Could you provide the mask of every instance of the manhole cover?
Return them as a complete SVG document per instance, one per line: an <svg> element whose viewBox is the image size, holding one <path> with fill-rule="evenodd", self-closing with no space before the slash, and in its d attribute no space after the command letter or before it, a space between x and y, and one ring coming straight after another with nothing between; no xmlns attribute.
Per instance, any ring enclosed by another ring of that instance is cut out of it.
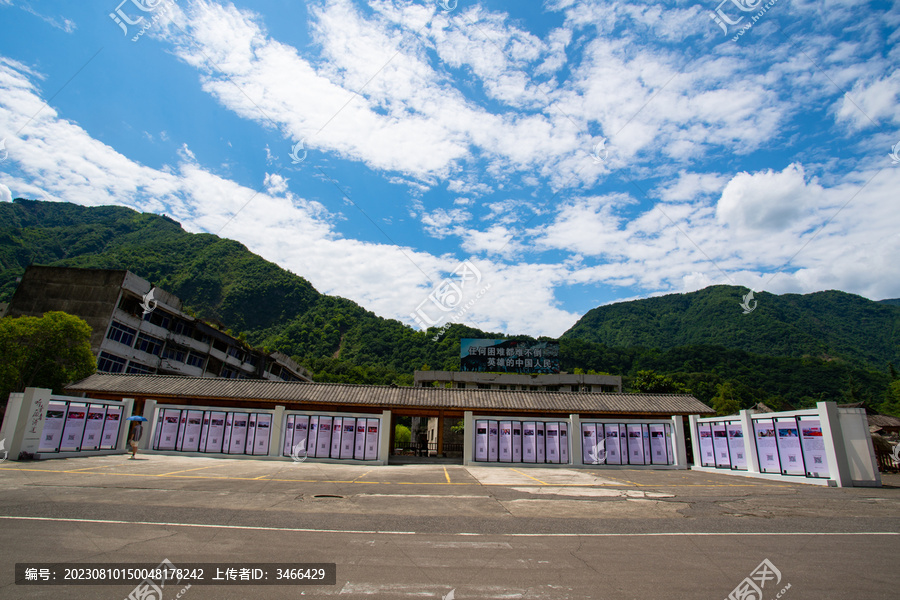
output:
<svg viewBox="0 0 900 600"><path fill-rule="evenodd" d="M340 495L322 494L320 495L314 495L313 498L335 498L339 499L344 498L344 497Z"/></svg>

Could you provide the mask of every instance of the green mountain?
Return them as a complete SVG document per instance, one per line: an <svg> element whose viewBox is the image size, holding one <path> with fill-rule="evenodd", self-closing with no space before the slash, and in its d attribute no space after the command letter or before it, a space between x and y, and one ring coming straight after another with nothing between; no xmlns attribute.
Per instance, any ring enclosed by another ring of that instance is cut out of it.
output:
<svg viewBox="0 0 900 600"><path fill-rule="evenodd" d="M839 359L879 369L886 369L888 363L900 364L900 306L889 302L875 302L859 296L835 290L802 295L794 294L776 295L759 291L748 305L754 309L746 315L740 306L749 289L731 286L712 286L692 293L670 295L608 305L592 309L561 337L623 347L636 346L668 350L681 346L704 344L745 351L750 353L789 357L811 356L827 360Z"/></svg>
<svg viewBox="0 0 900 600"><path fill-rule="evenodd" d="M286 353L308 368L317 381L410 385L416 368L458 370L460 337L504 337L455 324L434 342L435 330L420 332L395 320L382 318L347 299L318 293L307 280L255 255L240 243L208 234L190 234L170 218L119 207L93 207L18 199L11 203L0 203L0 301L8 301L28 264L93 268L127 269L182 298L185 307L201 318L223 324L252 344ZM562 369L604 372L625 376L626 386L636 390L687 391L706 403L746 407L763 400L776 407L805 406L819 400L862 401L900 416L900 383L893 396L888 387L898 379L887 367L889 360L898 365L898 305L872 302L843 292L777 296L760 292L756 310L743 316L739 303L746 290L719 286L696 292L604 306L591 311L561 338Z"/></svg>

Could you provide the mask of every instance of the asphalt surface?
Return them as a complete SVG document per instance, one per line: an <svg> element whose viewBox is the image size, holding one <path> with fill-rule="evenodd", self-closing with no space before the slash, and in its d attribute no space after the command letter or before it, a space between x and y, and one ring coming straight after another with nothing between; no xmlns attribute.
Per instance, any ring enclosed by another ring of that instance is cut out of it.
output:
<svg viewBox="0 0 900 600"><path fill-rule="evenodd" d="M832 488L699 472L421 465L374 467L350 465L142 455L136 460L115 456L0 464L0 598L128 598L136 584L94 585L16 583L15 564L52 564L59 578L78 564L97 563L110 566L205 563L248 565L263 563L268 578L286 564L335 563L334 585L299 585L297 579L278 585L168 583L162 591L162 600L324 597L356 598L514 598L551 600L585 598L725 598L767 559L762 598L895 598L900 584L900 476L885 475L883 488Z"/></svg>

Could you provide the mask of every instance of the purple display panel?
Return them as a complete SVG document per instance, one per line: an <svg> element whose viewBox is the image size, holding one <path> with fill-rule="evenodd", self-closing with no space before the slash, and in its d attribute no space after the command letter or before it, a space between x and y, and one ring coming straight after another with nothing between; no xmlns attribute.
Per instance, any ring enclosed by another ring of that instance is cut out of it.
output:
<svg viewBox="0 0 900 600"><path fill-rule="evenodd" d="M653 424L648 427L650 435L651 464L668 464L668 456L666 440L666 436L664 424Z"/></svg>
<svg viewBox="0 0 900 600"><path fill-rule="evenodd" d="M597 429L595 423L581 423L582 435L582 462L587 465L592 464L598 464L596 454L598 444L597 435Z"/></svg>
<svg viewBox="0 0 900 600"><path fill-rule="evenodd" d="M181 450L188 452L198 452L200 447L200 441L202 429L202 425L204 413L201 411L188 410L186 417L187 421L185 431L182 437L183 439Z"/></svg>
<svg viewBox="0 0 900 600"><path fill-rule="evenodd" d="M228 454L245 454L247 431L250 419L250 415L246 413L233 413L232 418L231 437L228 446Z"/></svg>
<svg viewBox="0 0 900 600"><path fill-rule="evenodd" d="M811 477L820 477L825 478L829 477L829 469L825 449L823 432L819 418L800 417L799 422L801 437L801 443L806 469L806 476Z"/></svg>
<svg viewBox="0 0 900 600"><path fill-rule="evenodd" d="M777 419L775 423L777 442L780 458L781 474L794 475L805 475L805 469L800 442L799 429L795 418Z"/></svg>
<svg viewBox="0 0 900 600"><path fill-rule="evenodd" d="M210 423L205 447L203 451L213 453L221 453L223 448L223 443L225 438L226 428L226 412L209 412Z"/></svg>
<svg viewBox="0 0 900 600"><path fill-rule="evenodd" d="M199 445L199 452L206 452L207 441L209 432L210 420L210 411L205 411L203 415L201 427L201 431Z"/></svg>
<svg viewBox="0 0 900 600"><path fill-rule="evenodd" d="M106 410L106 405L101 405L91 404L88 409L87 420L83 436L82 450L99 450Z"/></svg>
<svg viewBox="0 0 900 600"><path fill-rule="evenodd" d="M187 410L183 410L180 416L179 421L179 426L175 450L182 450L183 442L187 425Z"/></svg>
<svg viewBox="0 0 900 600"><path fill-rule="evenodd" d="M310 446L309 427L309 417L306 415L294 415L294 420L293 437L290 443L288 454L299 459L304 458L308 456L309 449L314 449L314 444Z"/></svg>
<svg viewBox="0 0 900 600"><path fill-rule="evenodd" d="M644 464L651 464L651 455L650 440L649 429L647 424L641 424L644 455Z"/></svg>
<svg viewBox="0 0 900 600"><path fill-rule="evenodd" d="M356 419L351 417L345 417L343 420L343 431L341 439L340 453L339 457L342 459L353 459L355 446L356 426Z"/></svg>
<svg viewBox="0 0 900 600"><path fill-rule="evenodd" d="M524 463L536 463L536 424L532 421L523 421L523 438L522 442L523 460Z"/></svg>
<svg viewBox="0 0 900 600"><path fill-rule="evenodd" d="M563 422L559 422L559 439L560 461L563 464L569 464L569 441L567 423Z"/></svg>
<svg viewBox="0 0 900 600"><path fill-rule="evenodd" d="M332 422L332 431L331 438L330 457L332 458L339 459L341 450L341 440L343 433L343 417L333 417Z"/></svg>
<svg viewBox="0 0 900 600"><path fill-rule="evenodd" d="M162 409L160 413L161 426L159 432L159 436L156 445L156 449L166 451L170 451L175 449L178 435L181 413L181 409Z"/></svg>
<svg viewBox="0 0 900 600"><path fill-rule="evenodd" d="M715 466L718 468L731 468L731 461L728 446L726 425L722 422L716 422L712 424L713 439L713 446L715 453Z"/></svg>
<svg viewBox="0 0 900 600"><path fill-rule="evenodd" d="M626 427L628 443L628 463L637 465L644 464L642 429L640 425L628 424Z"/></svg>
<svg viewBox="0 0 900 600"><path fill-rule="evenodd" d="M700 461L701 466L715 466L715 451L713 445L712 429L710 423L700 423L697 428L697 433L701 456Z"/></svg>
<svg viewBox="0 0 900 600"><path fill-rule="evenodd" d="M365 460L378 460L379 445L380 419L374 418L369 418L367 422Z"/></svg>
<svg viewBox="0 0 900 600"><path fill-rule="evenodd" d="M513 458L512 433L512 421L500 421L499 426L498 457L500 462L512 462Z"/></svg>
<svg viewBox="0 0 900 600"><path fill-rule="evenodd" d="M545 426L543 422L537 421L539 422L535 422L535 435L536 457L536 463L544 463L546 450L545 441Z"/></svg>
<svg viewBox="0 0 900 600"><path fill-rule="evenodd" d="M484 462L488 461L488 421L482 420L475 421L475 434L474 438L475 448L475 461Z"/></svg>
<svg viewBox="0 0 900 600"><path fill-rule="evenodd" d="M252 455L254 453L256 429L258 415L254 413L248 416L248 425L245 443L245 448L244 453Z"/></svg>
<svg viewBox="0 0 900 600"><path fill-rule="evenodd" d="M739 422L726 424L726 429L728 436L728 442L730 454L731 468L737 470L747 470L746 453L744 443L744 435L742 426Z"/></svg>
<svg viewBox="0 0 900 600"><path fill-rule="evenodd" d="M621 440L619 436L619 424L607 424L605 427L605 440L606 464L622 464L622 459Z"/></svg>
<svg viewBox="0 0 900 600"><path fill-rule="evenodd" d="M316 456L316 452L319 429L319 417L316 415L310 415L309 420L306 448L306 456L311 457Z"/></svg>
<svg viewBox="0 0 900 600"><path fill-rule="evenodd" d="M252 449L253 455L268 455L271 441L272 421L272 414L261 413L256 416L256 432Z"/></svg>
<svg viewBox="0 0 900 600"><path fill-rule="evenodd" d="M319 416L318 425L318 433L316 451L316 457L321 458L326 458L330 456L333 418L329 416Z"/></svg>
<svg viewBox="0 0 900 600"><path fill-rule="evenodd" d="M519 463L522 462L522 423L519 421L512 421L512 446L513 462Z"/></svg>
<svg viewBox="0 0 900 600"><path fill-rule="evenodd" d="M361 418L357 418L356 427L354 457L357 460L365 460L365 451L366 429L367 419Z"/></svg>
<svg viewBox="0 0 900 600"><path fill-rule="evenodd" d="M490 420L488 423L488 460L491 462L498 462L499 430L499 425L498 421Z"/></svg>
<svg viewBox="0 0 900 600"><path fill-rule="evenodd" d="M60 449L63 429L65 424L68 407L68 403L49 401L39 446L39 452L58 452Z"/></svg>
<svg viewBox="0 0 900 600"><path fill-rule="evenodd" d="M123 408L119 406L108 406L105 418L101 441L100 449L113 449L117 447L118 440L121 422L121 417L123 412Z"/></svg>
<svg viewBox="0 0 900 600"><path fill-rule="evenodd" d="M294 445L293 438L294 440L294 429L295 415L287 415L285 419L285 427L283 437L282 456L290 456Z"/></svg>
<svg viewBox="0 0 900 600"><path fill-rule="evenodd" d="M546 452L546 459L548 463L559 464L560 460L559 455L559 422L549 422L545 424Z"/></svg>
<svg viewBox="0 0 900 600"><path fill-rule="evenodd" d="M83 432L86 424L88 405L80 403L70 403L65 420L60 451L77 451L81 448Z"/></svg>

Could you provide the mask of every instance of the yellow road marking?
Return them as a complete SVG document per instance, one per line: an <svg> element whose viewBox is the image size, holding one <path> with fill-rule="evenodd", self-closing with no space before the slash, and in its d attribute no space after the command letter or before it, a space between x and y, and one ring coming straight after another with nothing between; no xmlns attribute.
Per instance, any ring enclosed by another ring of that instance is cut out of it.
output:
<svg viewBox="0 0 900 600"><path fill-rule="evenodd" d="M516 469L512 468L509 469L527 477L536 481L537 481L543 485L550 485L538 479L520 471Z"/></svg>
<svg viewBox="0 0 900 600"><path fill-rule="evenodd" d="M64 472L72 473L76 473L93 469L107 468L116 466L120 466L116 464L112 464L114 465L107 465L92 467L82 468L65 471Z"/></svg>
<svg viewBox="0 0 900 600"><path fill-rule="evenodd" d="M447 481L447 483L452 483L448 472L446 468L447 467L442 467Z"/></svg>
<svg viewBox="0 0 900 600"><path fill-rule="evenodd" d="M206 469L221 466L223 465L208 465L210 466L201 467L190 469L176 471L168 473L159 474L156 476L164 476L193 471Z"/></svg>
<svg viewBox="0 0 900 600"><path fill-rule="evenodd" d="M354 479L354 482L358 481L360 479L365 476L373 470L369 469L371 470L367 471L361 475Z"/></svg>

